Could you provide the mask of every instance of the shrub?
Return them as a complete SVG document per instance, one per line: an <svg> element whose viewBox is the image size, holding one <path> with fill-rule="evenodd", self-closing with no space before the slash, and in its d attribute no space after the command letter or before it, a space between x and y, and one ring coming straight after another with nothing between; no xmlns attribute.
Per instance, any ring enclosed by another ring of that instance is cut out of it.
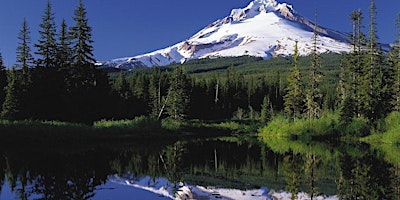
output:
<svg viewBox="0 0 400 200"><path fill-rule="evenodd" d="M163 119L161 123L161 127L164 129L174 131L179 131L177 130L181 129L182 125L183 125L181 121L170 118L165 118L167 119Z"/></svg>
<svg viewBox="0 0 400 200"><path fill-rule="evenodd" d="M319 119L314 119L310 120L306 119L299 119L292 121L285 117L281 115L276 117L266 126L260 130L261 134L264 135L289 136L296 136L307 137L329 135L337 133L337 124L338 116L334 114L327 114Z"/></svg>
<svg viewBox="0 0 400 200"><path fill-rule="evenodd" d="M161 123L157 120L147 117L141 116L135 118L131 120L103 120L95 122L94 121L93 127L94 129L98 129L102 130L106 129L110 130L111 129L119 129L127 131L145 131L160 130L161 128Z"/></svg>
<svg viewBox="0 0 400 200"><path fill-rule="evenodd" d="M359 118L354 118L349 122L351 123L342 123L341 126L340 130L342 130L342 135L349 136L354 136L361 137L367 135L370 131L370 127L368 123L369 122L368 119L361 117L357 117Z"/></svg>
<svg viewBox="0 0 400 200"><path fill-rule="evenodd" d="M379 143L396 144L400 144L400 112L393 112L390 114L381 122L380 123L378 131L367 137L363 138L362 137L362 141L372 143Z"/></svg>

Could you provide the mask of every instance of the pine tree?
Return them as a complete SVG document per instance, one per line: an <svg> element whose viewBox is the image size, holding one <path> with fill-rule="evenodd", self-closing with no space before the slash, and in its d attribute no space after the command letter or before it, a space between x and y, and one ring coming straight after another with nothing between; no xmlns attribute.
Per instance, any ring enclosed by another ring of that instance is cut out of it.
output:
<svg viewBox="0 0 400 200"><path fill-rule="evenodd" d="M186 74L180 66L176 66L174 70L170 79L170 84L169 93L167 98L169 98L166 111L167 111L168 116L176 120L182 120L185 116L187 110L187 106L189 102L189 98L187 88L188 84L188 79Z"/></svg>
<svg viewBox="0 0 400 200"><path fill-rule="evenodd" d="M362 23L363 19L363 14L361 10L358 10L356 17L356 32L354 33L356 36L356 42L355 40L356 47L355 51L351 53L350 72L350 90L351 101L353 102L354 112L354 116L359 117L362 115L363 105L362 93L363 81L364 73L363 75L363 70L365 67L365 62L364 57L366 56L365 47L367 44L367 40L365 35L361 30L365 27Z"/></svg>
<svg viewBox="0 0 400 200"><path fill-rule="evenodd" d="M17 73L15 69L13 68L9 73L9 81L7 86L6 87L6 93L5 100L2 106L1 118L3 119L14 120L21 119L21 111L20 96L19 91L20 93L20 87Z"/></svg>
<svg viewBox="0 0 400 200"><path fill-rule="evenodd" d="M339 84L340 105L341 113L341 117L344 122L348 122L354 117L359 117L362 109L361 107L362 103L360 89L361 91L363 73L362 72L363 66L364 66L363 62L364 52L362 48L365 44L365 37L361 30L363 28L362 23L362 12L359 10L351 12L350 18L352 21L353 32L351 36L350 36L353 47L352 52L344 55L340 66L341 70Z"/></svg>
<svg viewBox="0 0 400 200"><path fill-rule="evenodd" d="M52 67L56 67L57 50L56 33L56 27L54 19L54 13L52 13L52 6L50 2L51 1L48 1L46 7L44 15L42 18L42 23L38 26L40 26L41 30L39 30L40 38L35 46L37 50L36 54L40 56L38 60L37 61L37 65L41 67L45 67L47 68Z"/></svg>
<svg viewBox="0 0 400 200"><path fill-rule="evenodd" d="M263 102L261 106L261 120L260 118L261 123L265 124L271 119L271 115L270 108L271 106L269 98L266 95L263 100Z"/></svg>
<svg viewBox="0 0 400 200"><path fill-rule="evenodd" d="M68 53L66 58L71 57L70 62L64 60L65 58L60 59L59 62L63 62L67 66L62 66L62 69L64 76L66 91L66 97L65 116L70 120L89 123L96 119L101 119L106 101L100 101L106 96L108 96L111 91L108 75L103 71L98 70L94 64L95 60L93 57L92 34L92 29L88 24L88 20L86 17L86 11L81 0L74 13L75 26L70 27L68 34L60 34L64 39L60 39L60 43L64 42L64 46L67 53L71 49L73 50L70 57ZM62 31L67 28L65 23L65 28L62 27ZM72 45L68 45L70 41ZM83 115L79 113L86 113ZM68 40L68 35L70 36Z"/></svg>
<svg viewBox="0 0 400 200"><path fill-rule="evenodd" d="M88 24L88 21L86 17L86 11L81 0L80 0L74 16L75 26L70 27L70 31L69 33L72 51L70 64L67 62L67 69L65 69L67 75L66 80L66 84L68 89L73 93L78 93L83 92L92 88L96 86L96 75L100 75L95 67L94 63L95 61L93 57L93 46L90 46L93 42L91 33L92 29ZM65 49L68 50L68 40L65 40Z"/></svg>
<svg viewBox="0 0 400 200"><path fill-rule="evenodd" d="M75 10L74 17L75 25L70 28L70 34L72 39L73 45L72 49L74 50L72 59L74 64L80 66L90 64L95 62L92 43L93 43L92 36L92 28L88 24L87 13L82 1L80 0L77 9Z"/></svg>
<svg viewBox="0 0 400 200"><path fill-rule="evenodd" d="M59 34L57 51L57 55L56 59L57 66L63 69L67 68L71 63L72 55L71 42L71 38L68 31L68 27L66 23L65 19L63 19L61 24L61 28Z"/></svg>
<svg viewBox="0 0 400 200"><path fill-rule="evenodd" d="M149 87L149 105L151 109L151 116L153 117L157 117L161 109L162 105L161 99L162 99L161 95L162 85L162 77L161 73L158 68L157 69L153 69L151 75L150 74Z"/></svg>
<svg viewBox="0 0 400 200"><path fill-rule="evenodd" d="M28 24L25 18L23 21L22 27L17 38L19 41L16 54L17 67L21 69L21 73L16 73L16 83L14 85L18 87L16 90L18 90L18 98L20 99L14 101L18 101L19 105L19 113L20 111L19 117L21 118L28 117L30 112L31 105L28 103L31 99L29 94L31 90L32 84L30 67L32 66L33 62L33 58L31 54L31 46L30 48L31 41L30 32Z"/></svg>
<svg viewBox="0 0 400 200"><path fill-rule="evenodd" d="M391 60L391 64L393 71L393 82L392 91L393 95L392 100L393 109L396 111L400 111L400 14L399 12L398 17L396 20L396 26L398 33L398 38L396 42L397 45L392 48L390 59Z"/></svg>
<svg viewBox="0 0 400 200"><path fill-rule="evenodd" d="M2 54L0 52L0 109L3 104L5 99L6 94L5 92L5 88L7 85L7 72L5 66L3 64ZM0 111L1 113L1 108Z"/></svg>
<svg viewBox="0 0 400 200"><path fill-rule="evenodd" d="M19 33L18 38L19 41L17 49L17 66L22 69L23 73L28 74L29 68L32 66L33 62L33 58L31 54L31 50L30 46L31 40L30 33L30 29L26 20L25 18L23 21L22 28Z"/></svg>
<svg viewBox="0 0 400 200"><path fill-rule="evenodd" d="M126 76L124 72L121 72L118 77L115 81L114 85L114 89L119 95L123 100L127 100L131 97L131 93L129 85L126 79Z"/></svg>
<svg viewBox="0 0 400 200"><path fill-rule="evenodd" d="M294 53L293 58L293 66L290 70L290 73L287 78L288 84L286 91L287 92L285 96L284 95L285 112L294 119L299 118L303 109L303 93L302 78L298 64L299 57L298 46L298 42L296 41Z"/></svg>
<svg viewBox="0 0 400 200"><path fill-rule="evenodd" d="M320 116L322 112L322 99L322 94L320 90L319 85L322 80L323 75L321 71L320 72L321 65L320 60L317 49L317 41L318 37L317 28L317 22L314 26L313 43L313 47L311 55L312 59L311 63L311 67L310 82L308 88L309 88L306 94L306 108L307 118L312 119L320 117Z"/></svg>
<svg viewBox="0 0 400 200"><path fill-rule="evenodd" d="M381 117L385 114L388 107L387 99L385 98L387 91L388 93L387 86L385 82L385 77L384 70L385 70L383 54L378 43L378 39L376 25L376 8L375 1L371 0L370 11L370 20L369 35L366 55L364 56L365 62L365 66L363 69L363 78L361 90L362 110L362 114L372 121Z"/></svg>

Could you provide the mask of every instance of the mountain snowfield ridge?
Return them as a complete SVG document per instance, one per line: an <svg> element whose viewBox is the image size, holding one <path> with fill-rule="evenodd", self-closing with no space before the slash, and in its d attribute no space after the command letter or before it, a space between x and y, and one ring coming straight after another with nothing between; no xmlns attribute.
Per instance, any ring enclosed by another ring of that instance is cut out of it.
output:
<svg viewBox="0 0 400 200"><path fill-rule="evenodd" d="M239 9L233 9L228 17L215 21L200 31L190 38L184 41L169 47L149 53L132 57L120 58L101 63L102 65L122 69L131 69L144 67L163 66L175 63L183 63L189 60L205 58L235 57L248 55L268 59L277 56L284 56L293 55L295 42L298 41L299 54L303 56L310 54L313 45L313 33L315 27L318 33L317 49L319 53L332 52L338 53L351 51L351 46L347 34L336 31L316 25L295 11L292 6L285 3L279 3L275 0L253 0L247 7Z"/></svg>

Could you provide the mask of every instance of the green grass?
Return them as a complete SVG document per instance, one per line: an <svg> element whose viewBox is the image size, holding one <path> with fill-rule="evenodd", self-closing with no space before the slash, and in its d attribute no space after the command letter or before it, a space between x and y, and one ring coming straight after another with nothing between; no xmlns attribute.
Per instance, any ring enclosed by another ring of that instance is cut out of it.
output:
<svg viewBox="0 0 400 200"><path fill-rule="evenodd" d="M351 141L356 140L357 142L359 138L369 134L370 132L370 126L367 119L361 117L359 118L354 118L349 122L341 122L339 118L339 114L337 113L328 112L328 113L323 114L323 116L319 118L310 120L305 118L297 119L293 121L282 115L279 115L272 120L268 125L264 127L259 130L259 135L262 136L294 137L298 138L309 139L321 137L333 137L338 139L340 138L346 141Z"/></svg>
<svg viewBox="0 0 400 200"><path fill-rule="evenodd" d="M19 121L0 120L0 141L19 142L43 143L58 142L84 142L102 140L125 139L123 138L138 139L144 139L148 138L157 139L175 137L179 134L171 130L163 127L161 122L147 117L138 117L131 120L103 120L96 122L92 126L81 124L63 122L53 121L33 121L29 120Z"/></svg>
<svg viewBox="0 0 400 200"><path fill-rule="evenodd" d="M390 163L396 164L400 163L400 112L392 112L383 120L379 124L378 129L369 136L362 138L361 137L361 141L366 142L370 144L372 149L374 149L381 154L386 161Z"/></svg>
<svg viewBox="0 0 400 200"><path fill-rule="evenodd" d="M374 133L369 136L365 137L361 139L361 141L369 143L378 143L389 144L400 145L400 112L393 112L387 116L383 121L378 124L380 124L378 130L373 132Z"/></svg>
<svg viewBox="0 0 400 200"><path fill-rule="evenodd" d="M94 142L100 140L138 139L152 139L175 138L189 135L198 136L214 136L227 135L240 132L243 133L245 129L252 126L242 124L238 122L217 122L219 123L205 122L200 120L180 121L169 119L157 120L149 117L141 116L133 119L117 120L102 120L94 122L92 126L82 124L53 121L35 121L31 120L17 121L0 120L0 141L13 143L18 142L42 143L61 142Z"/></svg>
<svg viewBox="0 0 400 200"><path fill-rule="evenodd" d="M272 120L268 125L260 129L260 135L265 136L272 135L282 137L287 137L296 136L308 138L316 136L320 136L337 134L337 129L336 129L338 122L338 115L334 114L326 114L320 118L311 120L307 119L297 119L293 121L289 119L282 115L279 115Z"/></svg>
<svg viewBox="0 0 400 200"><path fill-rule="evenodd" d="M94 123L92 127L95 130L109 131L138 132L158 132L163 130L162 126L160 121L152 119L148 117L140 116L142 117L137 117L131 120L103 120L95 122Z"/></svg>

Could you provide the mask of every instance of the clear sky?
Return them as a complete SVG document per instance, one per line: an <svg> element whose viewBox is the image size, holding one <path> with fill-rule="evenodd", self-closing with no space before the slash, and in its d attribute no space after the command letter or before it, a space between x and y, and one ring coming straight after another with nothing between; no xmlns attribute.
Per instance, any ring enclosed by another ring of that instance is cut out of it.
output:
<svg viewBox="0 0 400 200"><path fill-rule="evenodd" d="M230 14L231 9L245 7L252 0L204 0L198 1L186 0L83 0L84 4L88 11L89 25L92 26L95 52L95 58L100 61L119 57L132 56L149 52L172 45L188 38L212 22ZM41 22L47 0L0 0L0 48L5 64L9 66L15 63L15 51L18 40L16 39L24 17L26 18L31 29L32 43L36 42L38 38L38 26ZM318 13L318 23L323 26L345 32L350 32L351 28L348 16L354 9L362 9L367 19L368 17L369 0L278 0L278 2L286 2L292 5L297 12L310 19L314 19L315 9ZM392 43L396 38L395 19L400 10L400 0L376 0L378 15L378 34L382 43ZM59 24L64 17L69 25L73 25L72 16L78 0L51 0L57 23Z"/></svg>

